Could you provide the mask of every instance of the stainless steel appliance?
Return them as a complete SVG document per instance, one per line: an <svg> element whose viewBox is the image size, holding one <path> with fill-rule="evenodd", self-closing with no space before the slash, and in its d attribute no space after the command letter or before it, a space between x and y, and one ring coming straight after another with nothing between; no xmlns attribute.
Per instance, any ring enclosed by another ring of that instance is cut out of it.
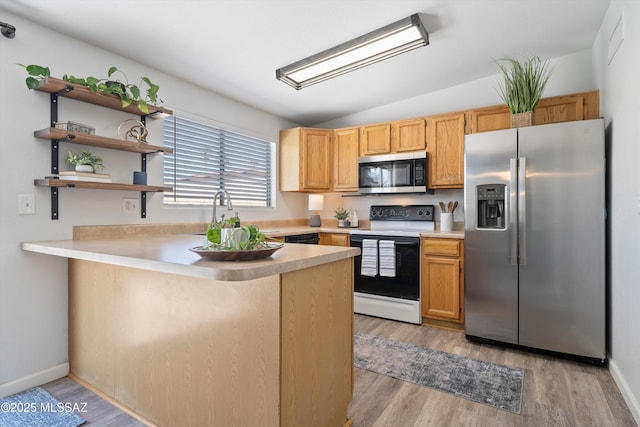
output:
<svg viewBox="0 0 640 427"><path fill-rule="evenodd" d="M360 157L358 161L359 165L358 173L359 179L359 192L364 194L377 193L423 193L427 191L427 172L426 151L411 152L383 155Z"/></svg>
<svg viewBox="0 0 640 427"><path fill-rule="evenodd" d="M483 339L560 353L600 364L605 362L605 171L603 120L587 120L466 135L465 145L465 333L469 339Z"/></svg>
<svg viewBox="0 0 640 427"><path fill-rule="evenodd" d="M407 322L421 324L420 293L420 232L434 230L434 205L395 205L393 206L371 206L369 216L371 224L370 230L359 230L351 233L351 246L361 248L362 254L354 259L354 311L358 313Z"/></svg>

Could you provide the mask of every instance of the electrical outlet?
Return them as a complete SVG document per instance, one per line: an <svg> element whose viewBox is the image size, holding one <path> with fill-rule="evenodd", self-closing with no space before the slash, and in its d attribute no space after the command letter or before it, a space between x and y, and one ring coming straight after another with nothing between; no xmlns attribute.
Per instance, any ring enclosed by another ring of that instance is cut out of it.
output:
<svg viewBox="0 0 640 427"><path fill-rule="evenodd" d="M123 198L123 212L126 213L135 214L139 214L140 210L139 203L141 202L137 199L133 198Z"/></svg>
<svg viewBox="0 0 640 427"><path fill-rule="evenodd" d="M35 214L35 198L34 194L18 194L18 205L20 215L31 215Z"/></svg>

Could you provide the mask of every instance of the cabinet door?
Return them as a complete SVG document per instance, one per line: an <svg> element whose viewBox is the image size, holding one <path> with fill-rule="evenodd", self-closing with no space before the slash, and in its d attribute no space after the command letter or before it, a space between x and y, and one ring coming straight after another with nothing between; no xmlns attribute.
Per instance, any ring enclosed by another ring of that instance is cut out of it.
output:
<svg viewBox="0 0 640 427"><path fill-rule="evenodd" d="M301 173L302 181L301 186L303 190L316 191L331 190L331 180L333 169L331 139L332 131L323 129L301 129L301 158L300 162L302 169Z"/></svg>
<svg viewBox="0 0 640 427"><path fill-rule="evenodd" d="M280 131L279 152L279 181L280 191L312 192L319 191L331 191L333 169L332 146L332 137L333 131L326 129L300 128L293 128Z"/></svg>
<svg viewBox="0 0 640 427"><path fill-rule="evenodd" d="M540 100L535 111L535 120L534 124L537 125L580 120L584 120L584 106L585 100L583 94L573 94L575 95L562 96L544 99Z"/></svg>
<svg viewBox="0 0 640 427"><path fill-rule="evenodd" d="M350 238L349 234L345 233L320 233L319 238L319 244L323 245L342 246L346 247L350 246Z"/></svg>
<svg viewBox="0 0 640 427"><path fill-rule="evenodd" d="M510 114L505 104L501 106L489 107L470 111L468 115L469 123L467 133L474 133L485 132L503 129L507 129L511 127Z"/></svg>
<svg viewBox="0 0 640 427"><path fill-rule="evenodd" d="M465 113L428 117L427 122L427 146L429 169L429 188L463 188L464 180L464 137Z"/></svg>
<svg viewBox="0 0 640 427"><path fill-rule="evenodd" d="M391 131L391 125L387 123L388 124L380 124L361 127L360 154L364 156L382 154L386 154L391 152L391 139L390 135Z"/></svg>
<svg viewBox="0 0 640 427"><path fill-rule="evenodd" d="M397 122L393 122L391 125L391 152L417 151L424 150L426 145L425 129L426 125L425 119L415 119L413 120L409 120Z"/></svg>
<svg viewBox="0 0 640 427"><path fill-rule="evenodd" d="M595 119L599 117L599 91L594 91L544 98L540 100L535 111L535 125L538 125L570 121ZM468 111L469 123L466 133L476 133L510 128L510 114L505 104Z"/></svg>
<svg viewBox="0 0 640 427"><path fill-rule="evenodd" d="M456 258L434 257L423 257L423 284L424 284L422 296L422 315L426 317L456 321L461 318L460 292L460 261Z"/></svg>
<svg viewBox="0 0 640 427"><path fill-rule="evenodd" d="M344 129L339 129L334 131L334 191L358 191L358 167L359 145L359 137L360 133L359 128L348 128Z"/></svg>

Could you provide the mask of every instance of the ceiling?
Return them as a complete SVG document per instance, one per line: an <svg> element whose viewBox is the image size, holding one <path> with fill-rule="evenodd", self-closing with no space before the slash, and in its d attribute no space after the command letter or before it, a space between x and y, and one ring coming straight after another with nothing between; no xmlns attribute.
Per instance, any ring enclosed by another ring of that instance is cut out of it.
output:
<svg viewBox="0 0 640 427"><path fill-rule="evenodd" d="M439 90L498 73L491 59L522 54L551 58L591 48L610 0L55 0L0 0L0 7L20 16L247 104L305 126L309 126L353 113ZM298 91L275 79L276 69L406 17L419 12L430 37L430 45ZM21 37L18 25L16 37Z"/></svg>

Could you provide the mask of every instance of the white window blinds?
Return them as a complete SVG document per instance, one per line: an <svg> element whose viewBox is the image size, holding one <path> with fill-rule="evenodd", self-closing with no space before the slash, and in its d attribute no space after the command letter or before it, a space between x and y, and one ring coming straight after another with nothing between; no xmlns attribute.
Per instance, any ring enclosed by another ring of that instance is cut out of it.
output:
<svg viewBox="0 0 640 427"><path fill-rule="evenodd" d="M173 192L164 191L164 204L181 205L211 203L214 195L219 189L225 189L230 195L234 206L253 206L268 207L272 206L273 162L274 143L176 116L164 120L164 146L173 148L173 155L164 155L164 185L173 188Z"/></svg>

